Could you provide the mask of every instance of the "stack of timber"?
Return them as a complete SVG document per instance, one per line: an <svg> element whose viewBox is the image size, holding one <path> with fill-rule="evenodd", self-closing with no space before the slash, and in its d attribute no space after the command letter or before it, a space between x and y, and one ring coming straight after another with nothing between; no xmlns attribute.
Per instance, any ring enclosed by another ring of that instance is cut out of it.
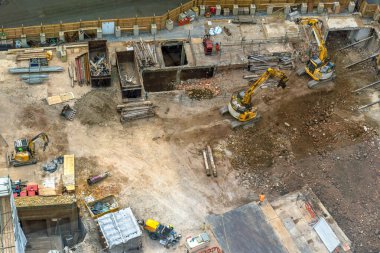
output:
<svg viewBox="0 0 380 253"><path fill-rule="evenodd" d="M134 42L133 45L136 57L140 67L152 67L157 65L157 59L155 47L150 45L150 44L143 42L141 37L139 42Z"/></svg>
<svg viewBox="0 0 380 253"><path fill-rule="evenodd" d="M30 52L24 52L26 53L21 53L16 56L16 60L19 61L28 60L36 58L41 58L45 59L49 57L47 53L45 52L38 52L34 53Z"/></svg>
<svg viewBox="0 0 380 253"><path fill-rule="evenodd" d="M259 72L264 71L269 68L289 69L293 69L294 67L294 60L291 54L289 53L283 53L279 54L265 55L256 54L252 54L248 56L248 70L252 72L261 71Z"/></svg>
<svg viewBox="0 0 380 253"><path fill-rule="evenodd" d="M152 117L155 115L153 103L150 101L140 101L138 102L134 102L123 104L117 106L117 110L121 113L121 119L120 117L121 122L128 122L139 119Z"/></svg>

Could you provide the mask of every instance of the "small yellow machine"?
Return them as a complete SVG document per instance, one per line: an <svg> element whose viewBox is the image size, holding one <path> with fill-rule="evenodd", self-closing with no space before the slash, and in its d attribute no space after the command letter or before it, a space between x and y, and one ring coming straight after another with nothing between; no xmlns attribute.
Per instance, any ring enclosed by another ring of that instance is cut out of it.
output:
<svg viewBox="0 0 380 253"><path fill-rule="evenodd" d="M167 249L168 248L179 242L180 238L182 237L181 234L177 234L174 230L174 227L171 225L166 226L153 219L147 219L144 223L143 228L148 232L149 236L152 240L160 240L160 243L164 245Z"/></svg>
<svg viewBox="0 0 380 253"><path fill-rule="evenodd" d="M329 59L327 50L320 26L319 25L323 23L319 19L311 18L300 18L296 20L296 24L307 25L312 28L315 38L317 42L318 46L319 55L315 55L311 57L305 67L297 71L297 74L300 75L306 73L314 80L308 81L308 87L312 88L318 84L323 81L327 81L331 80L336 76L334 75L335 65Z"/></svg>
<svg viewBox="0 0 380 253"><path fill-rule="evenodd" d="M44 152L49 143L49 139L46 133L41 133L34 137L30 140L26 139L27 138L16 140L14 143L14 147L15 149L10 156L7 155L8 166L12 166L17 167L34 164L37 163L37 159L35 155L35 142L40 139L43 141L43 150Z"/></svg>
<svg viewBox="0 0 380 253"><path fill-rule="evenodd" d="M256 109L253 105L252 100L252 96L258 87L259 87L264 83L271 77L275 77L279 79L277 87L285 88L288 80L287 76L281 71L277 69L269 68L250 86L249 90L239 92L239 93L233 95L228 105L220 109L220 113L224 114L228 112L238 121L231 122L232 129L234 128L252 123L256 119L258 119L258 115Z"/></svg>

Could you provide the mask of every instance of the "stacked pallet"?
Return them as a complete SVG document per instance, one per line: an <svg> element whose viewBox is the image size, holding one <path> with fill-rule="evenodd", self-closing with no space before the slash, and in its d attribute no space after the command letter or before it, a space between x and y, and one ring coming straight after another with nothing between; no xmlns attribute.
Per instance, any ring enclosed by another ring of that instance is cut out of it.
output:
<svg viewBox="0 0 380 253"><path fill-rule="evenodd" d="M141 38L139 42L134 42L133 45L136 57L140 67L152 67L157 65L157 58L156 54L155 47L150 45L150 44L143 42Z"/></svg>
<svg viewBox="0 0 380 253"><path fill-rule="evenodd" d="M155 115L153 103L149 101L145 101L141 102L132 102L120 105L117 106L117 110L121 113L121 119L120 117L121 122L127 122L139 119L145 118L152 117Z"/></svg>
<svg viewBox="0 0 380 253"><path fill-rule="evenodd" d="M294 68L294 64L292 56L290 53L282 53L280 54L267 55L253 54L248 56L248 70L252 72L260 71L264 71L269 68L289 69L293 69Z"/></svg>

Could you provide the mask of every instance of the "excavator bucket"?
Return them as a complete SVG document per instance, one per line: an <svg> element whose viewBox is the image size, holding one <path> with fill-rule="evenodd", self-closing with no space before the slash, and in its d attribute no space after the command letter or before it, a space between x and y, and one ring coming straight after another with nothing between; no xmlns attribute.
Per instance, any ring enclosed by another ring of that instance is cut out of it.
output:
<svg viewBox="0 0 380 253"><path fill-rule="evenodd" d="M61 112L61 116L62 116L68 120L72 121L74 118L76 114L76 110L70 107L71 106L67 104L67 105L64 106Z"/></svg>

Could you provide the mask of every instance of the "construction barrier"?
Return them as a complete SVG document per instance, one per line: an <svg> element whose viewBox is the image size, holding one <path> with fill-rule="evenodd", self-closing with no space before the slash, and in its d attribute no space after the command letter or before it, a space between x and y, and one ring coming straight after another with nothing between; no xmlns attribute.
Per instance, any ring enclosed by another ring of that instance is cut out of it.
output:
<svg viewBox="0 0 380 253"><path fill-rule="evenodd" d="M156 24L158 30L165 29L167 19L169 19L177 23L179 14L196 6L205 5L206 7L218 5L221 5L221 8L227 8L232 9L234 4L240 7L248 7L252 4L255 4L257 10L265 10L269 4L275 7L284 7L287 5L297 5L306 2L310 2L309 0L192 0L175 8L160 16L141 17L114 19L101 19L93 21L82 21L69 23L51 24L44 25L12 28L1 28L0 33L4 39L20 39L21 35L25 35L28 39L39 39L41 33L44 33L46 38L59 38L59 32L79 32L80 30L96 32L97 28L101 28L103 22L115 22L115 27L119 25L121 31L133 33L133 25L139 25L139 31L150 31L152 24ZM319 2L323 2L327 7L332 6L333 2L340 2L342 8L347 7L349 0L316 0L311 3L316 7ZM374 8L372 5L367 4L364 8L368 13Z"/></svg>

